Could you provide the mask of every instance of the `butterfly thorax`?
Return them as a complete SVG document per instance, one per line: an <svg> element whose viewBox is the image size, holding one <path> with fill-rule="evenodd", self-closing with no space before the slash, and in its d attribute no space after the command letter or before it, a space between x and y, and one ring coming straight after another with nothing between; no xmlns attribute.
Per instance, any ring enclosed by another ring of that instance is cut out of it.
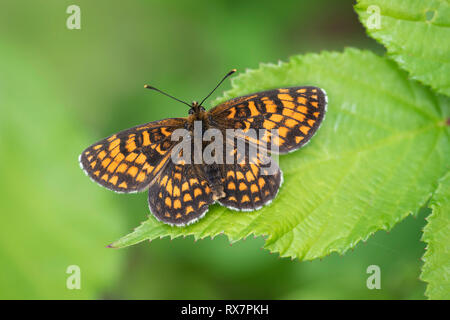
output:
<svg viewBox="0 0 450 320"><path fill-rule="evenodd" d="M222 171L218 163L221 163L219 158L216 162L217 163L207 164L204 163L199 166L197 164L196 169L198 173L205 177L212 192L214 200L222 198L225 196L224 190L223 183ZM194 135L194 123L197 121L201 121L202 135L211 127L208 117L208 115L204 108L194 101L191 106L187 120L187 128L190 132L193 137ZM202 146L202 152L209 142L203 141Z"/></svg>

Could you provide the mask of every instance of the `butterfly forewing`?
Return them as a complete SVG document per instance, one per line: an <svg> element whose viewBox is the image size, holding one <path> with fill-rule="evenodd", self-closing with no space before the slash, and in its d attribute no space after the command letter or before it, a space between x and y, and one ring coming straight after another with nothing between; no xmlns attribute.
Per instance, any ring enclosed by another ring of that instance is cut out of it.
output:
<svg viewBox="0 0 450 320"><path fill-rule="evenodd" d="M296 150L308 142L320 126L326 112L327 98L325 91L317 87L295 87L275 89L256 93L230 100L217 106L209 111L212 122L217 126L223 128L242 129L245 134L250 129L266 129L267 133L256 141L246 136L244 138L250 142L258 144L264 147L272 143L272 135L271 130L277 129L278 136L273 141L279 153L286 153Z"/></svg>
<svg viewBox="0 0 450 320"><path fill-rule="evenodd" d="M175 118L152 122L120 132L96 143L86 149L80 156L80 164L88 176L101 185L116 192L134 192L146 189L152 181L165 167L170 160L170 151L175 143L171 139L171 133L178 128L183 127L186 120L182 118Z"/></svg>

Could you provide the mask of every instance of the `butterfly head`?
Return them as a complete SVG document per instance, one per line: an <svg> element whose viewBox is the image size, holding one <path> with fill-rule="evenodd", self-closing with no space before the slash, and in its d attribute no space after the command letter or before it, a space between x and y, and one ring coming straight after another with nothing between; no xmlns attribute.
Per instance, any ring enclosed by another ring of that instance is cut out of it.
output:
<svg viewBox="0 0 450 320"><path fill-rule="evenodd" d="M199 114L203 112L205 112L205 108L198 103L197 101L193 101L191 104L189 111L189 115L195 114Z"/></svg>

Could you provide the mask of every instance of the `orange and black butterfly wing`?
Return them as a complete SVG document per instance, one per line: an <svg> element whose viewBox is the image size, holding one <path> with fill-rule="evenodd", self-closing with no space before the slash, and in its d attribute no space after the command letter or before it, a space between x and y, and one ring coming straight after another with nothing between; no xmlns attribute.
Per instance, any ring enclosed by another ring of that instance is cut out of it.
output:
<svg viewBox="0 0 450 320"><path fill-rule="evenodd" d="M245 154L235 156L235 160L233 164L222 164L222 171L223 183L224 191L226 196L219 199L219 203L231 209L237 210L250 211L259 209L264 205L268 204L275 198L282 183L282 173L276 162L266 153L259 151L251 153L248 142L245 148Z"/></svg>
<svg viewBox="0 0 450 320"><path fill-rule="evenodd" d="M318 129L326 113L327 99L325 91L317 87L305 86L299 87L282 88L255 93L230 100L215 107L208 112L212 125L222 129L242 129L245 134L250 129L263 129L267 130L264 135L255 140L248 137L244 137L247 141L264 146L269 146L272 142L272 135L270 130L278 129L278 138L273 139L274 145L278 147L280 153L286 153L296 150L308 142Z"/></svg>
<svg viewBox="0 0 450 320"><path fill-rule="evenodd" d="M170 151L176 142L170 140L172 132L178 128L184 127L186 119L182 118L174 118L152 122L122 131L94 144L83 151L79 158L80 165L87 175L94 181L105 187L114 191L128 193L141 191L147 188L149 185L165 167L170 160Z"/></svg>
<svg viewBox="0 0 450 320"><path fill-rule="evenodd" d="M170 162L149 188L149 194L148 199L150 210L155 216L159 220L168 224L180 226L187 225L194 222L203 217L208 210L209 205L214 203L212 192L203 173L202 165L188 164L177 164L173 161Z"/></svg>

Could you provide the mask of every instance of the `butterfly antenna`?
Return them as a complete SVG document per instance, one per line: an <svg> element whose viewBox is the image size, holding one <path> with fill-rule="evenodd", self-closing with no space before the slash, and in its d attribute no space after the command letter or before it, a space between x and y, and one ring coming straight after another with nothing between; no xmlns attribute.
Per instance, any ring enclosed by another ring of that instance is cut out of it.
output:
<svg viewBox="0 0 450 320"><path fill-rule="evenodd" d="M191 106L190 104L186 102L176 98L156 88L148 85L147 84L143 86L145 87L143 88L154 90L163 94L164 95L165 95L177 101L185 104L189 106L190 108Z"/></svg>
<svg viewBox="0 0 450 320"><path fill-rule="evenodd" d="M236 69L232 69L232 70L225 75L225 76L211 92L205 97L199 105L200 106L202 106L203 102L206 101L207 97L208 99L212 93L222 84L224 80L237 71Z"/></svg>

